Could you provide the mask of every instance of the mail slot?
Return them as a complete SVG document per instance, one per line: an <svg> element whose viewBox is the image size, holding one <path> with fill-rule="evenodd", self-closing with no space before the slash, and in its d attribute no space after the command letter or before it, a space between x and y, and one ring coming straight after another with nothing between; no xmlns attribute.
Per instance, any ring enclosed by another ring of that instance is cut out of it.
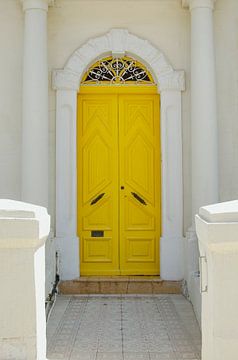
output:
<svg viewBox="0 0 238 360"><path fill-rule="evenodd" d="M95 230L91 231L91 237L104 237L104 231L98 230Z"/></svg>

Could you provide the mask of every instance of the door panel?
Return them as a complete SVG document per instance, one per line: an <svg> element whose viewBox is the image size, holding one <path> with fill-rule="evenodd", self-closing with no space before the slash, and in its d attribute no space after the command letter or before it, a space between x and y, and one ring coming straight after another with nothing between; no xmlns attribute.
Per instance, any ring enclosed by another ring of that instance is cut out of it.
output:
<svg viewBox="0 0 238 360"><path fill-rule="evenodd" d="M119 273L118 232L118 120L117 95L80 95L78 105L78 228L80 236L81 260L81 274L89 275L92 274L114 274Z"/></svg>
<svg viewBox="0 0 238 360"><path fill-rule="evenodd" d="M82 275L159 274L160 205L160 170L159 115L159 96L150 94L136 95L124 95L116 94L84 94L78 96L78 152L77 156L78 168L78 231L80 238L81 260L81 271Z"/></svg>
<svg viewBox="0 0 238 360"><path fill-rule="evenodd" d="M120 256L121 274L159 274L159 249L160 227L160 188L159 119L159 109L158 96L154 95L120 95L119 102L119 128L120 180L122 188L120 192Z"/></svg>

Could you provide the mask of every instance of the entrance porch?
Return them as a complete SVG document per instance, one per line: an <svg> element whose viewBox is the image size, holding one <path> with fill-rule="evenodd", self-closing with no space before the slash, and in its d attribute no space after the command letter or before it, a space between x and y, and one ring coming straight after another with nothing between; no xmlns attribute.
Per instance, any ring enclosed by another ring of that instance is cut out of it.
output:
<svg viewBox="0 0 238 360"><path fill-rule="evenodd" d="M47 329L48 347L48 360L143 360L187 359L192 360L199 360L201 344L200 331L191 304L181 295L167 295L150 296L136 295L105 295L59 296L54 307L49 320Z"/></svg>

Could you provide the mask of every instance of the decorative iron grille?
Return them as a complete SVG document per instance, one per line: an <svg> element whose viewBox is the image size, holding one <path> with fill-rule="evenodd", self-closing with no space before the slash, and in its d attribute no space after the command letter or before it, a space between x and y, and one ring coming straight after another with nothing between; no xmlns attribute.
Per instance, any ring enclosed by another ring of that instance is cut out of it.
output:
<svg viewBox="0 0 238 360"><path fill-rule="evenodd" d="M114 85L119 84L126 84L130 85L137 84L154 84L153 78L149 71L146 67L136 60L130 57L126 56L121 58L117 58L109 57L99 60L88 69L83 77L82 84L90 85L101 84L110 84Z"/></svg>

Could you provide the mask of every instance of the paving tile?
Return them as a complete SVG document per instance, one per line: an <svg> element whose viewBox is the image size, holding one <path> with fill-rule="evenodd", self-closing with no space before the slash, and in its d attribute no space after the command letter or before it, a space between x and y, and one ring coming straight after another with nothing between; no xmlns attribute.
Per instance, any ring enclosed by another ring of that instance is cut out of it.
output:
<svg viewBox="0 0 238 360"><path fill-rule="evenodd" d="M123 357L123 356L122 352L107 352L109 353L102 352L98 352L97 355L96 360L124 360Z"/></svg>
<svg viewBox="0 0 238 360"><path fill-rule="evenodd" d="M138 360L142 359L159 360L200 360L201 338L199 329L190 303L182 295L156 295L148 296L140 295L120 296L109 295L85 296L80 295L64 298L58 297L47 325L48 343L47 359L52 360L104 360ZM141 281L137 281L137 285L141 286ZM85 286L88 282L84 280Z"/></svg>
<svg viewBox="0 0 238 360"><path fill-rule="evenodd" d="M160 353L154 352L150 352L150 360L174 360L179 358L175 357L175 353L173 352Z"/></svg>
<svg viewBox="0 0 238 360"><path fill-rule="evenodd" d="M126 352L122 355L124 355L124 360L150 360L150 357L148 352Z"/></svg>
<svg viewBox="0 0 238 360"><path fill-rule="evenodd" d="M78 352L71 353L71 355L69 359L72 360L95 360L96 358L96 356L97 352L93 352L77 351Z"/></svg>

